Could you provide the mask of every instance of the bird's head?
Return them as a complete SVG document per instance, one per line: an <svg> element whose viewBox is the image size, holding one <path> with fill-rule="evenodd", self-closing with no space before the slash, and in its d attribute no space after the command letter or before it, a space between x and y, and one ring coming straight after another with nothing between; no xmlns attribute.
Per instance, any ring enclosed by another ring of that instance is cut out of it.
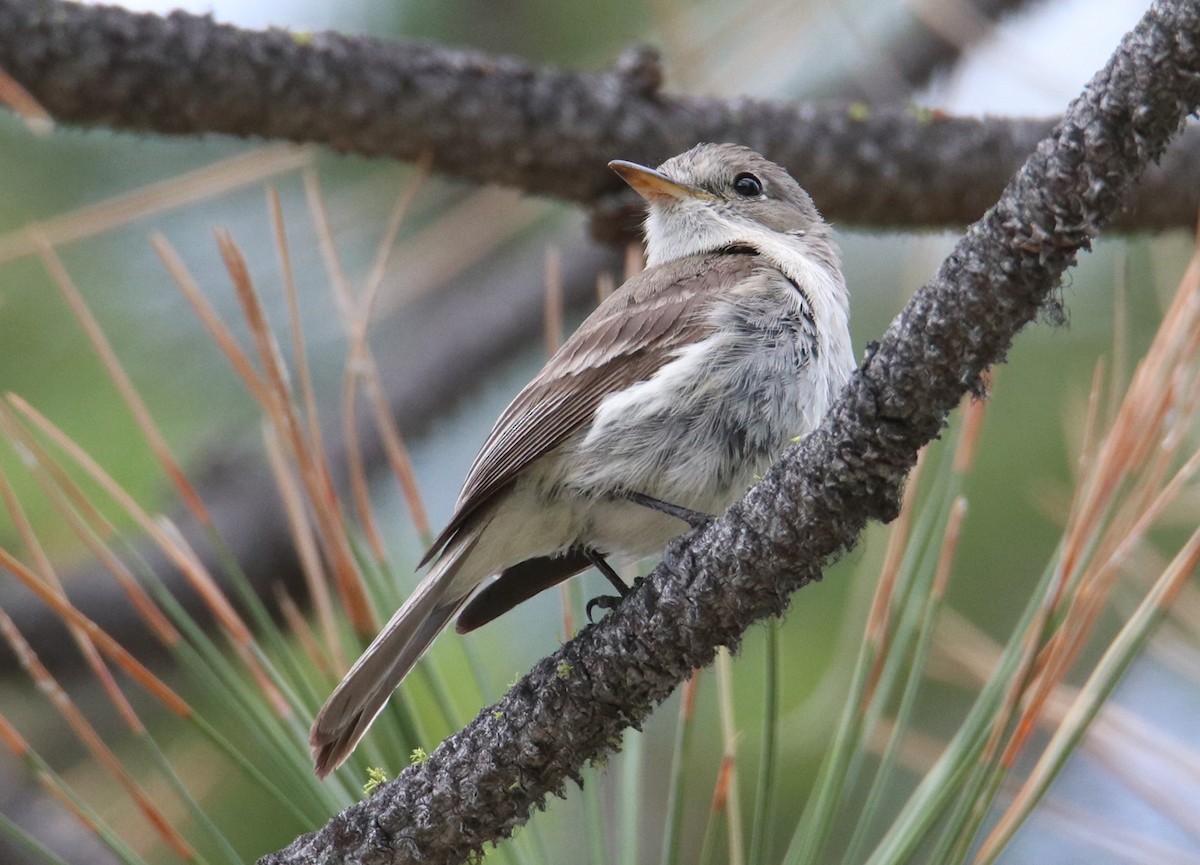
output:
<svg viewBox="0 0 1200 865"><path fill-rule="evenodd" d="M785 169L745 146L733 144L700 144L653 169L617 159L608 165L649 203L645 226L648 264L653 265L739 243L752 244L765 234L799 248L827 241L828 229L810 198Z"/></svg>

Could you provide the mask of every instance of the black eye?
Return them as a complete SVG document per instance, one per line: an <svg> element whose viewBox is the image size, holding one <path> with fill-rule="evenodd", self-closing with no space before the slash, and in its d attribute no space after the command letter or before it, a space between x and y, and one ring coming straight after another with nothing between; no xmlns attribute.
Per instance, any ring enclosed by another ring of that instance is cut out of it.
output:
<svg viewBox="0 0 1200 865"><path fill-rule="evenodd" d="M744 172L737 175L733 184L734 191L740 196L747 198L752 198L760 196L763 192L763 186L761 181L752 173Z"/></svg>

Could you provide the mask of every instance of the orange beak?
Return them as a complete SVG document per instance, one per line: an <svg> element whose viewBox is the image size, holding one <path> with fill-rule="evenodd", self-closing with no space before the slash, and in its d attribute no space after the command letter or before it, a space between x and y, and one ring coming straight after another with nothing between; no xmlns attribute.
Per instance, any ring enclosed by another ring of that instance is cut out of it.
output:
<svg viewBox="0 0 1200 865"><path fill-rule="evenodd" d="M607 164L631 187L647 201L707 197L707 193L679 183L656 170L634 163L622 160L613 160Z"/></svg>

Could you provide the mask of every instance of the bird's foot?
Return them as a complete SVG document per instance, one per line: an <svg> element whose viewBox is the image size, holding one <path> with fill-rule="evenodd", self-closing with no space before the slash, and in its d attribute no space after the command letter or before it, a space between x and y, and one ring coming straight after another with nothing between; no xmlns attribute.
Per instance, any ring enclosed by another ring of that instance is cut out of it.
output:
<svg viewBox="0 0 1200 865"><path fill-rule="evenodd" d="M594 549L586 549L585 554L600 573L604 575L616 590L618 595L604 595L593 598L585 605L585 612L589 621L593 623L593 608L599 608L607 611L615 609L633 590L621 578L609 564L603 555ZM637 577L632 585L636 588L643 578Z"/></svg>
<svg viewBox="0 0 1200 865"><path fill-rule="evenodd" d="M616 609L623 600L623 596L606 595L602 595L591 599L587 603L585 607L585 612L589 623L594 624L593 611L596 607L606 611L610 611Z"/></svg>
<svg viewBox="0 0 1200 865"><path fill-rule="evenodd" d="M713 515L708 514L677 505L634 491L622 491L619 495L631 502L682 520L694 529L702 529L715 519Z"/></svg>

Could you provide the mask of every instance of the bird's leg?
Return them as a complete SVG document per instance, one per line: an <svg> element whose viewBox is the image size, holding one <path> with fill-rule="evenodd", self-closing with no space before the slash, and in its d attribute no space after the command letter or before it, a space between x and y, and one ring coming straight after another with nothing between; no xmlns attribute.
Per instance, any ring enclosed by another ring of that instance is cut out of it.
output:
<svg viewBox="0 0 1200 865"><path fill-rule="evenodd" d="M612 584L622 598L628 595L631 589L609 564L602 554L592 549L585 549L585 555L596 569Z"/></svg>
<svg viewBox="0 0 1200 865"><path fill-rule="evenodd" d="M629 587L608 563L602 554L595 550L589 548L584 550L585 555L596 569L609 580L618 593L617 596L604 595L593 598L586 604L585 611L589 621L591 623L593 608L598 607L605 610L614 610L631 591Z"/></svg>
<svg viewBox="0 0 1200 865"><path fill-rule="evenodd" d="M694 529L703 528L715 518L711 515L661 500L635 491L624 490L615 494L636 504L652 509L676 518L687 523Z"/></svg>

